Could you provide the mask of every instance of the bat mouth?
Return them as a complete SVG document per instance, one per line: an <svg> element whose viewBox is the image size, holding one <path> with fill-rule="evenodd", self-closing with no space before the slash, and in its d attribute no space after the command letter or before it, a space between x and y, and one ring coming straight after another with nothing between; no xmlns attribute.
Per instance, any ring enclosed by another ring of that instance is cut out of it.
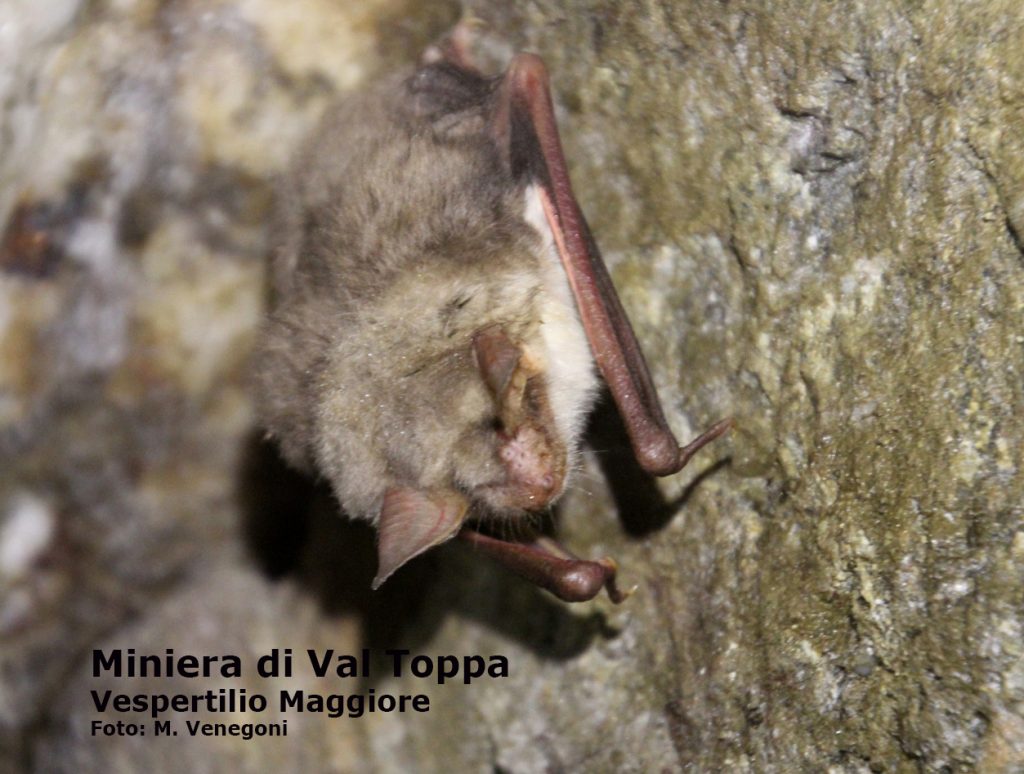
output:
<svg viewBox="0 0 1024 774"><path fill-rule="evenodd" d="M566 480L566 456L561 446L553 442L549 433L543 425L529 423L521 425L514 433L499 432L498 457L506 474L504 481L487 488L487 499L500 507L534 511L543 509L554 503L564 491Z"/></svg>
<svg viewBox="0 0 1024 774"><path fill-rule="evenodd" d="M505 482L477 487L472 493L485 505L485 511L501 514L517 514L525 512L538 512L550 507L562 493L562 487L552 488L547 487L537 488L526 486L519 482Z"/></svg>

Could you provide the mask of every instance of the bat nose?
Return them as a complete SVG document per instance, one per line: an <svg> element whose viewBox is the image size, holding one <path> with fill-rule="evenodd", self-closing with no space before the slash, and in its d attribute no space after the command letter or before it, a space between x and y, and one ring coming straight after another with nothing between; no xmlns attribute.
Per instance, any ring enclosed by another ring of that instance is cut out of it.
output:
<svg viewBox="0 0 1024 774"><path fill-rule="evenodd" d="M563 478L561 471L564 467L564 461L560 461L553 452L546 434L531 427L522 427L515 435L505 440L500 449L499 455L505 468L509 487L518 491L530 509L544 508L560 494Z"/></svg>

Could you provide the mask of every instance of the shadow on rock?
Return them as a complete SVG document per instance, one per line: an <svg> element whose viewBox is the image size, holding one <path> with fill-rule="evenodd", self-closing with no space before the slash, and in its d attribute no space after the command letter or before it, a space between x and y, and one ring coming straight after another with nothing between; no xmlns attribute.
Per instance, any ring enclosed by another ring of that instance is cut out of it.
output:
<svg viewBox="0 0 1024 774"><path fill-rule="evenodd" d="M641 538L662 530L685 505L703 481L730 464L729 458L719 460L704 470L676 497L667 500L657 484L655 477L643 470L637 461L624 425L610 397L605 393L592 416L587 429L587 442L597 453L597 459L607 482L624 530L633 538Z"/></svg>

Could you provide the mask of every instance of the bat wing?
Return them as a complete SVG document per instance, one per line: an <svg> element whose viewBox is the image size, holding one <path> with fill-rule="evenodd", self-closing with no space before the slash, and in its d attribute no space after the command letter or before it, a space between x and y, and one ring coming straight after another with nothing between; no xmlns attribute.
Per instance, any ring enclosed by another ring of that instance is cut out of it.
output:
<svg viewBox="0 0 1024 774"><path fill-rule="evenodd" d="M495 89L491 128L514 176L526 176L539 185L544 210L595 360L620 412L640 465L653 475L668 475L681 469L697 450L732 427L731 419L720 421L692 442L681 448L667 423L641 350L572 190L556 124L546 68L539 57L529 54L517 55Z"/></svg>

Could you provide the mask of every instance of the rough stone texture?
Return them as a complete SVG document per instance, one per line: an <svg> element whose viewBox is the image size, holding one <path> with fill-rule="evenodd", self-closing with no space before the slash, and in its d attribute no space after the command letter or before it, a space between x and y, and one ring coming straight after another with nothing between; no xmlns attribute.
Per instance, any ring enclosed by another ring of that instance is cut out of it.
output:
<svg viewBox="0 0 1024 774"><path fill-rule="evenodd" d="M245 363L261 301L263 228L273 177L333 94L404 60L458 15L450 5L256 0L57 2L0 5L0 329L0 769L52 771L316 770L617 771L1020 771L1024 766L1024 109L1024 9L1016 0L831 3L584 2L466 3L482 21L480 51L497 62L515 47L542 53L552 72L576 188L649 356L672 424L683 436L730 412L740 428L678 476L656 485L630 468L608 417L595 423L596 455L561 513L559 534L582 554L614 553L638 594L617 609L602 600L567 608L452 545L416 564L376 596L367 595L369 535L334 518L325 499L279 471L272 479L249 446ZM376 690L431 693L430 714L339 720L293 715L286 740L97 740L91 737L90 648L118 646L197 653L260 653L273 646L507 655L512 676L467 686L380 678ZM284 530L266 518L287 500L295 514Z"/></svg>

